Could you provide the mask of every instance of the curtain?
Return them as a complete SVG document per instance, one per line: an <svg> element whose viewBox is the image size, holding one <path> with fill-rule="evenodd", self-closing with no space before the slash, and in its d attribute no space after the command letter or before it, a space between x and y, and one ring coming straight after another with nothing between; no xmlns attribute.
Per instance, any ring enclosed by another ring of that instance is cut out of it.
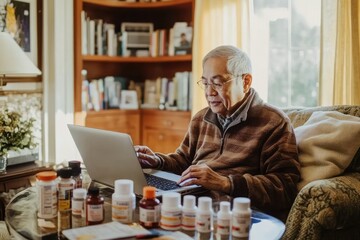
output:
<svg viewBox="0 0 360 240"><path fill-rule="evenodd" d="M203 90L198 87L196 83L201 78L202 72L202 59L209 50L221 45L234 45L240 48L249 54L250 54L250 21L252 10L252 0L196 0L195 3L194 28L193 47L193 60L192 64L193 74L192 89L193 87L192 110L192 116L201 109L207 106L207 104Z"/></svg>
<svg viewBox="0 0 360 240"><path fill-rule="evenodd" d="M360 105L360 34L359 30L360 24L360 9L358 0L339 0L332 7L333 12L328 7L332 0L323 0L323 14L326 7L334 15L335 12L336 19L334 24L335 28L326 28L331 20L324 17L322 24L324 28L322 32L322 51L320 81L320 105L338 105L343 104L356 105ZM335 41L334 45L331 51L331 46L327 46L326 40L332 35Z"/></svg>

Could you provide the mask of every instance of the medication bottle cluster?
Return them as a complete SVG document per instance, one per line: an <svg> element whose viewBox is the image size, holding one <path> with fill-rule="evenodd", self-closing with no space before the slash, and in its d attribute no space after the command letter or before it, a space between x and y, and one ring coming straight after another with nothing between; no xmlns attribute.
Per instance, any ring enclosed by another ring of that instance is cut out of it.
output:
<svg viewBox="0 0 360 240"><path fill-rule="evenodd" d="M38 212L37 214L39 218L49 219L57 217L59 213L71 212L75 215L83 215L82 211L83 211L84 200L80 202L79 198L84 199L84 195L86 195L86 189L82 189L80 161L70 161L68 167L61 168L57 171L47 171L36 173L36 184L38 200ZM75 208L71 208L73 204ZM73 196L75 192L75 196Z"/></svg>
<svg viewBox="0 0 360 240"><path fill-rule="evenodd" d="M214 215L212 198L208 197L199 197L197 207L195 196L189 195L184 196L181 204L181 196L179 193L171 192L163 194L162 199L162 204L156 196L156 188L149 186L143 187L143 197L139 202L139 221L140 225L146 228L162 228L166 230L175 231L182 229L186 231L194 231L200 234L211 234L216 232L216 238L220 239L232 237L237 238L248 238L251 225L251 219L250 198L234 198L232 205L233 207L231 211L231 203L226 201L220 202L219 211ZM104 199L101 195L98 187L90 185L89 189L81 188L81 171L80 164L73 160L69 167L62 168L57 172L53 171L41 172L36 175L37 180L38 204L38 218L54 218L60 215L60 223L69 212L72 217L72 227L80 227L86 225L93 225L103 223L105 218ZM134 216L136 205L136 198L134 192L134 184L132 180L120 179L114 182L115 189L112 195L111 216L112 220L127 224L131 224L135 221ZM61 225L62 230L71 226L65 225Z"/></svg>
<svg viewBox="0 0 360 240"><path fill-rule="evenodd" d="M139 202L140 224L146 228L155 228L160 227L166 230L178 230L182 229L186 231L195 231L201 234L210 234L215 231L218 239L227 239L231 236L237 238L248 238L251 225L251 219L250 198L235 198L233 201L233 208L231 212L231 203L226 201L220 202L220 208L216 215L216 227L214 230L214 215L212 199L209 197L199 197L197 207L195 196L189 195L184 196L183 201L183 207L181 204L181 195L175 192L162 194L162 204L156 197L156 189L152 187L144 187L143 192L144 198Z"/></svg>

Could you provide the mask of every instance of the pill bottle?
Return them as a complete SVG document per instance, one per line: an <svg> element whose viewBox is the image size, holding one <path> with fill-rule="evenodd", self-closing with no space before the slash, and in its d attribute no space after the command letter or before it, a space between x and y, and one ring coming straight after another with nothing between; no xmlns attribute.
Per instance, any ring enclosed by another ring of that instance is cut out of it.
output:
<svg viewBox="0 0 360 240"><path fill-rule="evenodd" d="M112 195L112 220L117 221L123 223L133 223L134 214L136 206L136 198L133 189L134 184L132 180L123 179L119 179L114 182L115 189Z"/></svg>
<svg viewBox="0 0 360 240"><path fill-rule="evenodd" d="M139 205L139 211L140 225L141 225L146 228L159 228L160 214L161 207L160 202L156 197L156 188L151 186L145 186L143 189L143 198L140 200Z"/></svg>
<svg viewBox="0 0 360 240"><path fill-rule="evenodd" d="M57 217L58 208L57 201L57 173L54 171L43 171L45 172L40 172L36 174L36 185L38 201L37 202L38 212L37 214L39 218L49 219Z"/></svg>
<svg viewBox="0 0 360 240"><path fill-rule="evenodd" d="M75 185L75 181L72 178L72 169L68 167L65 167L58 170L59 179L58 186L58 210L61 211L70 211L71 209L71 203L73 190Z"/></svg>
<svg viewBox="0 0 360 240"><path fill-rule="evenodd" d="M183 199L182 218L182 229L189 231L191 231L195 230L195 226L196 212L197 209L196 204L196 200L195 196L191 195L185 195Z"/></svg>
<svg viewBox="0 0 360 240"><path fill-rule="evenodd" d="M179 230L181 227L182 208L181 203L181 195L178 193L174 192L170 192L168 193L164 193L162 197L161 212L160 223L160 227L166 230Z"/></svg>
<svg viewBox="0 0 360 240"><path fill-rule="evenodd" d="M73 160L68 162L68 166L72 169L72 178L74 179L75 183L74 189L75 188L82 188L82 180L83 178L81 168L81 162L76 160Z"/></svg>
<svg viewBox="0 0 360 240"><path fill-rule="evenodd" d="M99 190L99 188L94 186L90 186L92 187L89 187L87 196L86 201L86 224L89 225L94 225L102 223L104 220L104 198L100 195Z"/></svg>
<svg viewBox="0 0 360 240"><path fill-rule="evenodd" d="M244 238L248 238L251 226L251 218L250 199L248 198L243 197L239 197L234 199L233 203L232 222L232 236L235 237Z"/></svg>
<svg viewBox="0 0 360 240"><path fill-rule="evenodd" d="M226 238L226 239L230 236L231 232L231 216L232 218L230 207L230 202L225 201L221 201L223 202L220 202L220 209L217 214L217 226L216 235L221 239Z"/></svg>
<svg viewBox="0 0 360 240"><path fill-rule="evenodd" d="M209 233L212 231L213 227L213 216L212 203L212 199L209 197L200 197L198 200L198 208L196 214L196 231L200 233Z"/></svg>
<svg viewBox="0 0 360 240"><path fill-rule="evenodd" d="M72 215L78 216L80 217L84 217L86 216L85 211L85 201L87 193L87 190L83 188L78 188L73 190L72 205Z"/></svg>

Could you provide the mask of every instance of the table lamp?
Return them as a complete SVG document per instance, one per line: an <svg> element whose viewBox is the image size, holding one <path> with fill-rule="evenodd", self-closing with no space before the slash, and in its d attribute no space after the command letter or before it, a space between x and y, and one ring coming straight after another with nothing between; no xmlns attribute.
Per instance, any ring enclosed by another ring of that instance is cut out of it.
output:
<svg viewBox="0 0 360 240"><path fill-rule="evenodd" d="M6 77L27 77L36 76L41 74L41 72L33 63L25 53L15 41L8 33L4 32L0 32L0 89L5 86L7 82Z"/></svg>

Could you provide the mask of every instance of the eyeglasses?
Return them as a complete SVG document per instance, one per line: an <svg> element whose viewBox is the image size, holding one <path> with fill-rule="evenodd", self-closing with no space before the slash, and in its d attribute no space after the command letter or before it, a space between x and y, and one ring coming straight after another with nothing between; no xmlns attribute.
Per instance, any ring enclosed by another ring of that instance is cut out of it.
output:
<svg viewBox="0 0 360 240"><path fill-rule="evenodd" d="M234 80L236 78L231 78L231 79L224 82L215 83L217 82L215 82L209 83L203 80L201 80L197 81L197 85L202 89L205 90L207 90L209 86L211 86L213 90L217 91L221 91L223 89L224 85Z"/></svg>

